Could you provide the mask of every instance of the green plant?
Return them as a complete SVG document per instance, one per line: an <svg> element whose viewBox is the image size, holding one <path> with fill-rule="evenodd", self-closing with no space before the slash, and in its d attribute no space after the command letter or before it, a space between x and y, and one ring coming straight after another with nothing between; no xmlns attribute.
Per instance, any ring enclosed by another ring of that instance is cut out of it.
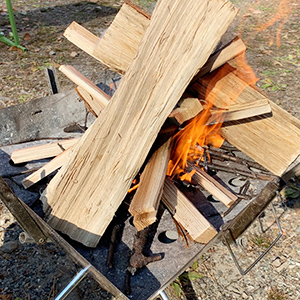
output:
<svg viewBox="0 0 300 300"><path fill-rule="evenodd" d="M255 234L255 235L251 237L250 241L255 245L261 248L263 248L267 249L271 244L271 238L269 237L268 236Z"/></svg>
<svg viewBox="0 0 300 300"><path fill-rule="evenodd" d="M183 273L179 276L177 278L172 284L173 289L175 293L178 297L181 297L182 291L182 286L185 285L194 280L203 278L205 276L204 274L199 272L198 269L198 261L194 262L192 266L191 265L191 270L187 271Z"/></svg>
<svg viewBox="0 0 300 300"><path fill-rule="evenodd" d="M271 75L275 75L278 73L275 71L266 70L262 71L262 76L266 77Z"/></svg>
<svg viewBox="0 0 300 300"><path fill-rule="evenodd" d="M23 103L27 101L29 99L30 95L21 95L18 99L19 103Z"/></svg>
<svg viewBox="0 0 300 300"><path fill-rule="evenodd" d="M261 87L262 89L266 89L270 88L272 92L273 91L283 90L288 86L285 84L276 83L269 78L267 78L263 80L263 85Z"/></svg>
<svg viewBox="0 0 300 300"><path fill-rule="evenodd" d="M268 298L266 299L271 300L283 300L287 299L287 295L283 292L277 287L272 287L269 292L268 294Z"/></svg>

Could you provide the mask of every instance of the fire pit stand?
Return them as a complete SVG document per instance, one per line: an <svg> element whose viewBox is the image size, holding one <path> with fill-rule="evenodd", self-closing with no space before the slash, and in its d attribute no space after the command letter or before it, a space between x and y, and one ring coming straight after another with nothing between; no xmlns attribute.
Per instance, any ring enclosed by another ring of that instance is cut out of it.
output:
<svg viewBox="0 0 300 300"><path fill-rule="evenodd" d="M127 297L123 294L125 275L136 231L130 218L126 219L120 232L119 242L115 245L116 249L114 255L112 268L106 267L106 259L109 247L100 241L99 245L93 249L78 245L71 240L62 237L25 204L16 197L22 198L25 191L19 187L12 193L7 187L5 182L1 179L0 195L1 199L11 211L25 231L35 239L39 245L49 240L61 247L74 262L85 268L91 265L87 272L92 275L101 286L119 299L151 299L157 295L179 275L218 241L224 240L228 246L240 236L262 212L274 198L277 192L283 187L283 183L277 178L273 180L260 180L218 170L213 176L220 182L230 188L233 192L238 194L247 188L247 193L241 196L239 203L229 211L225 205L217 201L196 186L180 186L183 192L195 205L217 230L218 234L207 244L190 243L188 249L184 241L180 238L165 238L165 233L178 231L169 212L165 209L162 213L161 217L151 238L150 254L162 254L163 259L152 263L141 269L131 278L132 294ZM12 145L1 146L0 150L1 176L8 179L7 182L20 182L22 175L18 175L46 162L46 160L40 161L24 166L13 166L9 164L11 152L16 149L26 147L23 142ZM222 164L228 168L235 168L235 162L225 160ZM79 121L85 118L85 110L82 105ZM47 140L29 142L28 145L45 143ZM236 152L237 157L250 160L242 153ZM249 171L248 165L244 165L245 171ZM281 234L281 229L280 234L272 245L279 239ZM279 227L279 220L275 219Z"/></svg>

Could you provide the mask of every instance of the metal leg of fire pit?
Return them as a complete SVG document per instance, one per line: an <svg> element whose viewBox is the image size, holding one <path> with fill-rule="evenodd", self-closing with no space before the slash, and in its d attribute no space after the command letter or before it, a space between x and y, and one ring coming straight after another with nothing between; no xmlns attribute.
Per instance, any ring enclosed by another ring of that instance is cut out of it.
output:
<svg viewBox="0 0 300 300"><path fill-rule="evenodd" d="M282 230L279 219L278 218L273 203L271 203L274 216L275 220L279 230L279 234L274 240L271 244L255 261L245 270L242 269L232 249L228 240L224 234L223 238L225 243L236 265L241 275L245 275L262 259L271 249L277 242L281 237L283 233Z"/></svg>
<svg viewBox="0 0 300 300"><path fill-rule="evenodd" d="M88 265L88 266L81 270L71 281L64 289L55 299L56 300L62 300L66 298L70 293L83 279L87 274L88 269L92 266L90 265Z"/></svg>
<svg viewBox="0 0 300 300"><path fill-rule="evenodd" d="M165 293L166 292L162 291L158 294L161 296L162 300L169 300L169 299Z"/></svg>

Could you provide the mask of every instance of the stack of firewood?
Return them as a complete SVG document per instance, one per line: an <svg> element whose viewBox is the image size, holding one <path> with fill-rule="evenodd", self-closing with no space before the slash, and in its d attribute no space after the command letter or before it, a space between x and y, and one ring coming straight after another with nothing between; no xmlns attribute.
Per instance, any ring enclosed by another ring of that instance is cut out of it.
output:
<svg viewBox="0 0 300 300"><path fill-rule="evenodd" d="M194 117L205 113L208 117L202 126L211 126L222 121L221 134L226 140L277 176L282 176L293 162L299 161L300 149L300 122L272 102L254 86L255 82L248 78L248 71L239 63L246 49L242 40L237 38L216 52L212 53L238 11L227 0L160 0L151 17L129 1L124 4L111 25L101 39L74 22L65 30L65 37L80 48L123 76L120 85L112 99L71 66L61 66L60 70L78 85L77 91L90 111L98 118L80 139L68 140L16 151L11 156L15 163L49 157L57 156L42 168L25 179L23 184L27 188L55 170L62 167L49 184L43 196L44 210L51 226L85 245L92 247L96 246L145 161L151 148L154 152L143 169L137 189L129 209L134 218L135 227L140 230L155 222L158 205L161 199L176 220L194 241L206 244L217 232L213 227L166 175L171 151L174 144L170 136L158 149L153 149L153 145L163 132L173 130L163 128L166 120L182 126ZM229 207L236 201L237 197L200 168L192 174L202 186L219 200Z"/></svg>

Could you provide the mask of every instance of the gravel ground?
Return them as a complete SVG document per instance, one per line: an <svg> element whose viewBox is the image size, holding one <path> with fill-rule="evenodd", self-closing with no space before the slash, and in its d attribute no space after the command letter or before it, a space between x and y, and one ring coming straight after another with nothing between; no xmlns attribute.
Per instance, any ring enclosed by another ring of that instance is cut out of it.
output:
<svg viewBox="0 0 300 300"><path fill-rule="evenodd" d="M99 36L110 23L123 1L101 1L79 2L71 0L47 1L17 0L13 2L21 43L30 51L22 53L0 42L0 108L32 100L49 94L43 68L52 65L56 67L60 64L71 64L94 82L98 82L104 78L99 75L104 70L99 63L73 46L62 37L63 31L74 19ZM227 249L222 243L215 245L196 263L173 283L166 291L170 299L300 299L299 290L300 242L298 234L300 230L299 214L300 202L299 195L300 187L299 180L290 181L289 187L283 195L285 206L278 202L275 206L280 219L284 234L277 244L257 266L244 277L239 274ZM280 6L279 1L268 0L256 1L247 0L243 1L235 0L235 4L240 8L239 14L231 28L230 33L240 33L247 43L247 60L260 79L257 84L272 100L296 117L300 119L300 100L299 91L300 69L300 38L299 34L300 20L299 12L300 4L297 0L291 1L285 6L286 1L282 1L280 14L277 10ZM50 243L40 247L30 244L23 245L18 242L18 236L21 230L4 206L0 204L0 283L0 299L52 299L71 279L79 269L62 251ZM274 225L274 220L269 208L262 220L265 227L271 227L265 234L261 233L257 220L234 249L244 267L248 265L267 247L278 232ZM74 292L69 299L111 299L110 295L101 290L91 278L86 278ZM10 30L5 5L0 3L0 31L7 35ZM59 73L60 88L64 91L74 86ZM152 1L136 1L147 9L151 9ZM276 22L261 32L263 25L276 17ZM276 46L276 36L280 36L281 47Z"/></svg>

